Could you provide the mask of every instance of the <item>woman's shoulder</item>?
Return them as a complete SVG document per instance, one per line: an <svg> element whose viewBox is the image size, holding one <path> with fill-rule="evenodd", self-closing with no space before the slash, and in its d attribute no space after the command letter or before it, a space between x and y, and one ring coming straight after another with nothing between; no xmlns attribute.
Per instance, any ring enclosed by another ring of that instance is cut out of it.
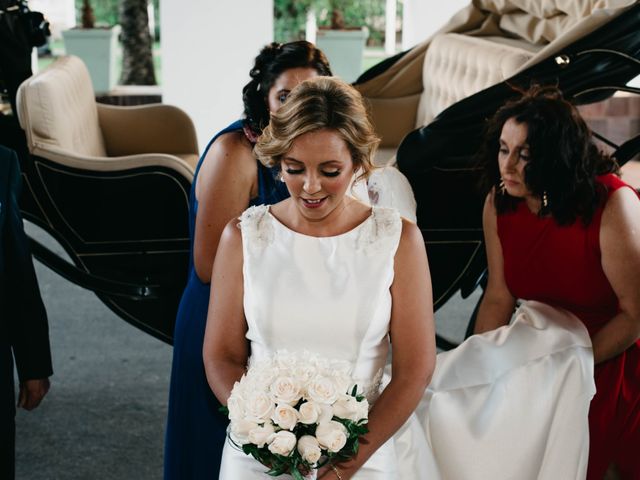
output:
<svg viewBox="0 0 640 480"><path fill-rule="evenodd" d="M395 208L375 206L371 208L371 216L363 223L358 236L357 243L359 247L371 253L381 252L386 250L395 252L405 229L404 225L406 221L407 228L413 228L414 224L408 220L402 218Z"/></svg>
<svg viewBox="0 0 640 480"><path fill-rule="evenodd" d="M215 177L225 181L229 178L243 179L247 182L252 183L257 173L256 160L253 154L251 145L246 138L241 130L224 133L218 136L209 147L201 161L197 176L197 189L202 183L213 186Z"/></svg>
<svg viewBox="0 0 640 480"><path fill-rule="evenodd" d="M597 177L597 183L606 188L606 195L603 210L603 215L610 216L612 212L618 211L622 209L633 209L640 208L639 195L637 191L630 185L625 182L615 174L606 174Z"/></svg>
<svg viewBox="0 0 640 480"><path fill-rule="evenodd" d="M209 149L208 154L225 156L238 154L251 156L253 159L252 149L252 145L246 137L241 129L239 130L232 130L222 133L214 140Z"/></svg>
<svg viewBox="0 0 640 480"><path fill-rule="evenodd" d="M242 232L242 237L251 244L252 248L260 248L265 246L271 242L273 238L273 225L271 217L269 213L269 206L265 205L258 205L247 208L236 221L236 224Z"/></svg>
<svg viewBox="0 0 640 480"><path fill-rule="evenodd" d="M372 219L377 231L382 235L393 235L400 234L403 229L403 224L414 225L412 222L402 217L397 209L391 207L373 206L371 211Z"/></svg>
<svg viewBox="0 0 640 480"><path fill-rule="evenodd" d="M238 223L241 228L246 225L262 222L267 216L269 210L269 206L265 205L256 205L248 208L244 211L238 219Z"/></svg>
<svg viewBox="0 0 640 480"><path fill-rule="evenodd" d="M606 223L608 219L615 222L615 219L620 219L626 216L640 216L640 195L635 191L633 187L627 184L618 178L614 177L618 180L613 182L614 186L608 189L608 198L603 209L603 222Z"/></svg>
<svg viewBox="0 0 640 480"><path fill-rule="evenodd" d="M626 187L633 188L625 182L617 175L612 173L609 173L596 177L596 182L604 187L607 191L609 196L614 192L621 188Z"/></svg>

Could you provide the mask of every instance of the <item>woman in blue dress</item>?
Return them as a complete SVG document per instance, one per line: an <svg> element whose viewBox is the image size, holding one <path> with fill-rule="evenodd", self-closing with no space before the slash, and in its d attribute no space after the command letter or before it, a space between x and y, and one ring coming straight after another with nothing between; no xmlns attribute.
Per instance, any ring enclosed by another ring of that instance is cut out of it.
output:
<svg viewBox="0 0 640 480"><path fill-rule="evenodd" d="M233 123L213 137L203 153L197 166L190 197L190 226L191 250L188 281L179 306L174 333L174 347L165 442L164 471L165 480L175 479L179 480L217 478L227 425L226 417L218 411L219 405L208 385L203 365L202 351L209 299L212 266L222 230L231 219L239 216L248 206L276 203L289 196L286 186L276 178L277 170L263 166L253 155L253 147L262 130L269 122L270 114L278 109L293 88L304 80L320 75L331 76L329 64L323 53L305 40L283 44L273 43L263 48L250 71L251 81L243 88L244 118Z"/></svg>

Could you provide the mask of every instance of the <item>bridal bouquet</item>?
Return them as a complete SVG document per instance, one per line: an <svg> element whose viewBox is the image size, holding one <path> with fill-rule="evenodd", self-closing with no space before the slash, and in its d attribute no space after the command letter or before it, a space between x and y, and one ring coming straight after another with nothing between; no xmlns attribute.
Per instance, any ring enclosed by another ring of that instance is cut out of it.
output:
<svg viewBox="0 0 640 480"><path fill-rule="evenodd" d="M359 437L367 433L368 402L351 377L351 368L348 362L325 359L306 352L297 355L284 351L278 351L273 356L250 364L247 372L235 385L228 400L227 411L230 420L229 437L233 443L267 467L269 475L276 476L288 473L298 480L304 480L303 472L311 472L328 462L336 462L350 458L358 452Z"/></svg>

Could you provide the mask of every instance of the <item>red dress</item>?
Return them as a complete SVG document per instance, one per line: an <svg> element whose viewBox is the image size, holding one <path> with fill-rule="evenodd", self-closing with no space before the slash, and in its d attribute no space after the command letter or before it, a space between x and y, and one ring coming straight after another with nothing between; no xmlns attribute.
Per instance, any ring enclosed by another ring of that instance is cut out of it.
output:
<svg viewBox="0 0 640 480"><path fill-rule="evenodd" d="M498 233L503 251L505 280L509 289L514 297L527 300L536 300L569 310L584 322L591 337L618 312L618 300L602 268L599 241L600 225L604 204L599 207L589 225L585 227L580 219L568 226L560 226L550 217L541 218L531 212L522 200L515 210L498 215ZM588 480L601 480L609 464L616 463L623 479L640 479L640 340L623 353L595 366L595 382L597 391L591 403L589 418L590 432L590 448ZM607 190L608 195L627 184L614 175L605 175L597 179Z"/></svg>

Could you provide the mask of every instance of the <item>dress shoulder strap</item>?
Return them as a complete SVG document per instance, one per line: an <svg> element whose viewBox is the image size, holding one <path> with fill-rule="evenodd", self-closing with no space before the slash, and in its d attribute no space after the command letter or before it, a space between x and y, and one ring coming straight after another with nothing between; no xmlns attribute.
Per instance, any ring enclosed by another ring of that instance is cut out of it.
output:
<svg viewBox="0 0 640 480"><path fill-rule="evenodd" d="M267 205L259 205L250 207L243 212L239 219L239 227L242 232L244 247L252 249L260 249L272 242L274 233L272 224Z"/></svg>
<svg viewBox="0 0 640 480"><path fill-rule="evenodd" d="M379 253L387 251L394 255L400 240L400 236L402 229L402 220L398 211L394 208L374 206L372 210L372 217L363 227L360 231L357 243L359 247L371 253Z"/></svg>
<svg viewBox="0 0 640 480"><path fill-rule="evenodd" d="M628 186L621 178L614 174L606 174L601 176L597 177L596 181L603 186L604 186L607 191L607 195L609 196L618 189L623 187Z"/></svg>

